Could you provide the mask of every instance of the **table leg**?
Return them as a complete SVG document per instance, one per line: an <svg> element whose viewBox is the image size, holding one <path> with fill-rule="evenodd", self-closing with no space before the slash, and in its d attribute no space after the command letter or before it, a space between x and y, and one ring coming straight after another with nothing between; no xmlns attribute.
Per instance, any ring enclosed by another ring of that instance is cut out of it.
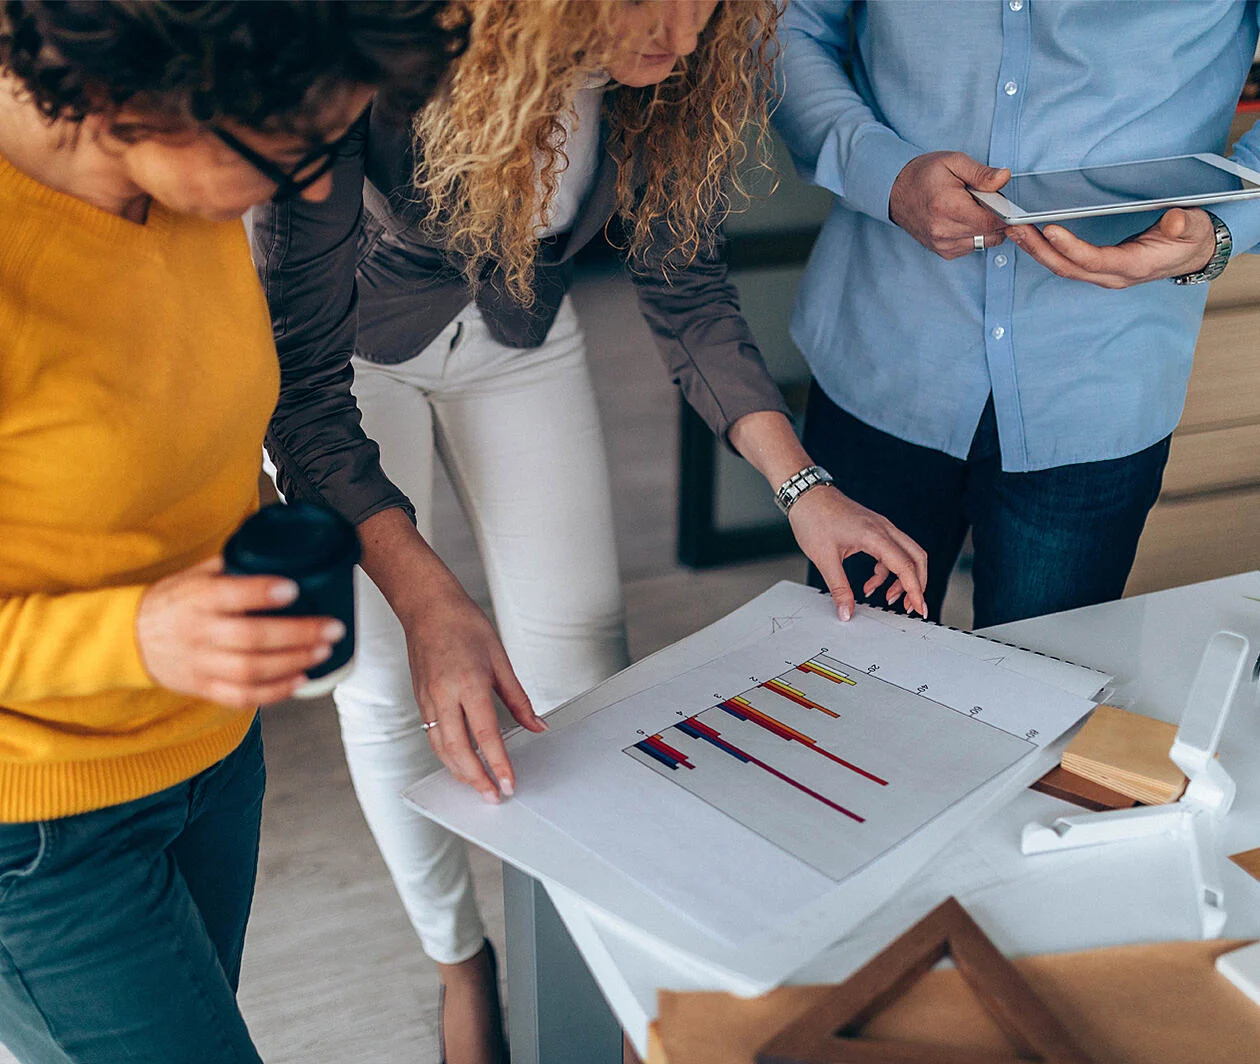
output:
<svg viewBox="0 0 1260 1064"><path fill-rule="evenodd" d="M513 1064L622 1064L622 1031L543 887L535 878L504 864L503 881L506 928L506 963L509 1033Z"/></svg>

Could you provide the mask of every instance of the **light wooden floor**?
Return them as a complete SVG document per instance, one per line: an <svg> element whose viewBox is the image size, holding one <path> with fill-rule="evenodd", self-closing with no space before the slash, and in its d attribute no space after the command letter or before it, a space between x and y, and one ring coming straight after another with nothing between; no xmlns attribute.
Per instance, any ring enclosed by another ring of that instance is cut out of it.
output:
<svg viewBox="0 0 1260 1064"><path fill-rule="evenodd" d="M426 1064L437 1061L437 973L417 945L357 807L342 758L335 715L329 700L275 706L263 714L269 778L258 891L247 946L239 1001L267 1064ZM605 416L632 655L640 657L710 622L779 579L802 579L805 563L796 557L703 572L684 571L674 564L677 400L655 354L627 284L621 278L594 278L578 283L573 295L589 336L592 370ZM480 603L489 605L476 554L451 491L442 484L438 507L438 548ZM498 862L482 853L473 855L477 887L492 939L502 945L503 919ZM959 581L946 610L953 624L967 621L967 587ZM0 1048L0 1064L13 1060Z"/></svg>

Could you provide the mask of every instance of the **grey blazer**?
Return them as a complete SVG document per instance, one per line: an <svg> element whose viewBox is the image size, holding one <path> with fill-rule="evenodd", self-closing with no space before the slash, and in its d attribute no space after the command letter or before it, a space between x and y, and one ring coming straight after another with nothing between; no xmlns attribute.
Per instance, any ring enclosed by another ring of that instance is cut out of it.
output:
<svg viewBox="0 0 1260 1064"><path fill-rule="evenodd" d="M382 363L398 363L417 355L473 298L496 340L523 349L541 344L551 326L570 281L573 256L602 230L614 213L617 164L605 150L594 184L570 231L542 244L537 261L534 305L524 308L506 293L497 270L488 267L474 296L466 282L461 262L423 233L424 210L412 188L413 157L410 132L369 111L346 142L333 170L333 194L321 204L297 199L256 209L252 221L253 253L270 307L281 370L281 394L265 440L286 497L328 504L356 524L384 509L411 504L381 471L378 447L365 436L351 389L351 355ZM739 310L737 295L714 248L709 248L690 266L669 275L645 265L631 272L639 304L674 382L720 438L745 413L787 409Z"/></svg>

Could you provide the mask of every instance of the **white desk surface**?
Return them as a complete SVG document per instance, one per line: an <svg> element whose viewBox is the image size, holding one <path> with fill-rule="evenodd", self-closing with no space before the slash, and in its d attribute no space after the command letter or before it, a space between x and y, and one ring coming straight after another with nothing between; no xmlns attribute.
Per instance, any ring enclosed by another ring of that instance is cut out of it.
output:
<svg viewBox="0 0 1260 1064"><path fill-rule="evenodd" d="M828 948L791 978L796 983L842 980L946 896L956 894L1001 949L1016 955L1199 937L1186 842L1162 837L1026 858L1018 853L1019 830L1025 822L1081 812L1077 807L1027 791L999 813L966 833L854 934ZM986 634L1110 672L1116 677L1110 703L1168 721L1177 722L1204 645L1222 627L1242 633L1260 653L1260 571L992 628ZM606 920L569 892L548 883L551 898L622 1025L641 1053L645 1053L647 1025L655 1015L657 988L708 989L714 985L701 964L655 950L651 941ZM1238 783L1237 799L1220 832L1227 923L1224 937L1260 937L1260 886L1223 856L1260 846L1260 708L1253 684L1246 684L1235 704L1219 747L1219 757Z"/></svg>

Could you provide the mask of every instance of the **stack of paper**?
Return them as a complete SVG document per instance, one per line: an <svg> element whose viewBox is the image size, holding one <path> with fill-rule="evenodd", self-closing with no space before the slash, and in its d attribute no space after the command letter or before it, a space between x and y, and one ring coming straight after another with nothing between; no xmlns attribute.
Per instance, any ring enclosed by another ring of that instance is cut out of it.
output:
<svg viewBox="0 0 1260 1064"><path fill-rule="evenodd" d="M1099 705L1087 723L1065 749L1062 759L1063 769L1148 804L1163 804L1177 800L1185 789L1187 779L1168 755L1177 734L1176 725L1141 716L1109 705Z"/></svg>
<svg viewBox="0 0 1260 1064"><path fill-rule="evenodd" d="M582 942L587 961L615 984L626 977L613 970L603 933L623 935L650 956L664 956L695 985L719 985L742 995L764 994L817 952L863 923L958 833L1008 802L1059 759L1049 744L1093 708L1092 696L1110 677L1039 655L960 634L958 652L931 634L947 630L859 607L852 621L841 625L828 595L784 582L720 621L634 666L554 711L545 737L520 730L506 739L517 773L517 796L492 808L443 771L407 789L410 805L545 882L565 917L589 911L591 932ZM654 1002L653 976L635 967L635 992ZM844 846L826 844L845 831Z"/></svg>

